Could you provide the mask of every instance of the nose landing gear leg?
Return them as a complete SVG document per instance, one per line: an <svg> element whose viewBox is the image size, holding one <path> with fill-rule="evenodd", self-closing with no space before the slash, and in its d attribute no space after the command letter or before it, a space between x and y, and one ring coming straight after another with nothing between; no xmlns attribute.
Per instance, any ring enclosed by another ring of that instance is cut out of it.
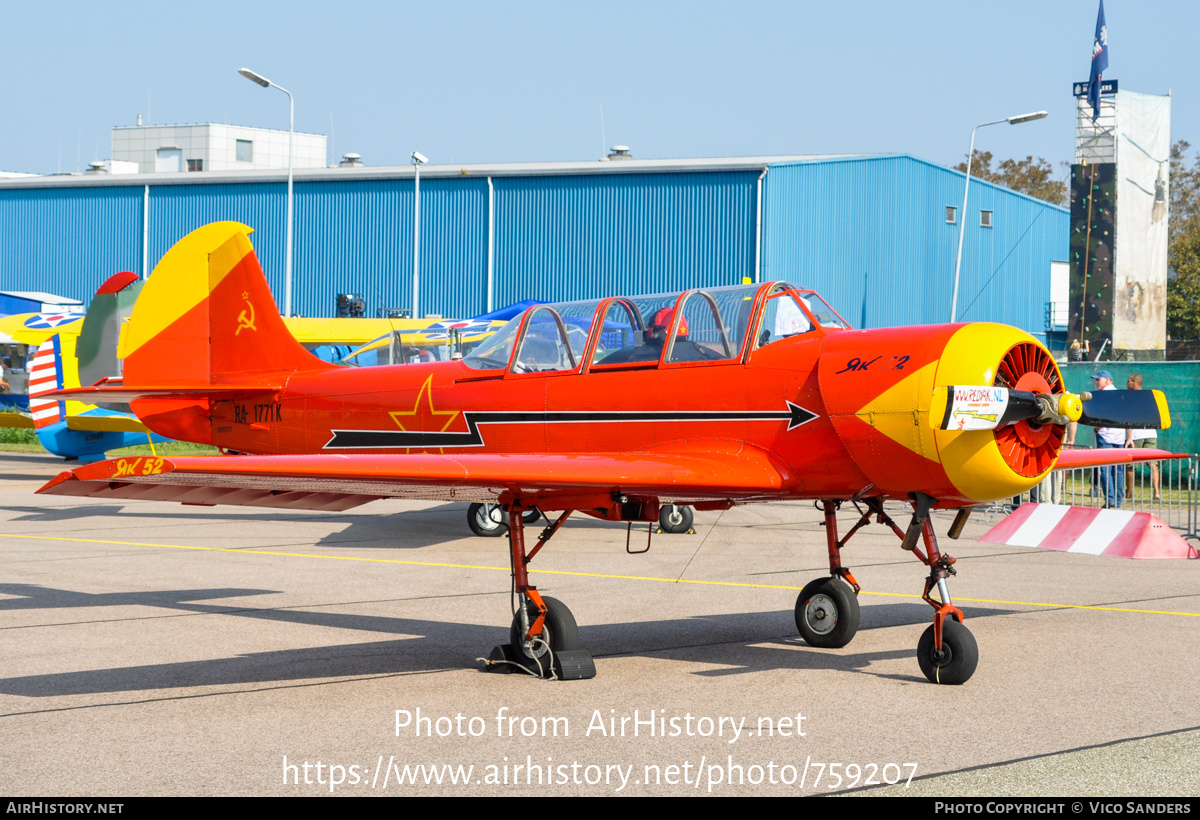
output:
<svg viewBox="0 0 1200 820"><path fill-rule="evenodd" d="M919 667L930 681L939 684L962 684L972 676L978 664L978 648L972 633L963 625L964 615L953 603L949 593L947 579L956 574L954 557L939 551L936 538L929 516L929 511L935 499L921 493L913 493L914 515L901 545L910 551L931 570L926 580L922 598L935 609L933 623L920 638L917 651ZM932 599L930 594L936 585L940 601ZM925 546L925 553L915 544L918 536Z"/></svg>

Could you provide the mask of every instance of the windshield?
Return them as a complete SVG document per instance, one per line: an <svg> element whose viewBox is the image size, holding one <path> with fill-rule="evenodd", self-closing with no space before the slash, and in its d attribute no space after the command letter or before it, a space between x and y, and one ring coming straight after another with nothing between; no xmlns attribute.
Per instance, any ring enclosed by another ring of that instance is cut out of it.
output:
<svg viewBox="0 0 1200 820"><path fill-rule="evenodd" d="M507 323L497 332L464 357L463 362L471 368L481 370L500 369L507 368L515 339L521 323L521 317L518 316Z"/></svg>

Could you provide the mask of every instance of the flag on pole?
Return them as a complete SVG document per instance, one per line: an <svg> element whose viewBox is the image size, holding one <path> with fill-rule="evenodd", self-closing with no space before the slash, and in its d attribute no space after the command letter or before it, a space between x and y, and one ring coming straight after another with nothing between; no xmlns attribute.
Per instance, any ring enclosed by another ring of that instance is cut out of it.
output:
<svg viewBox="0 0 1200 820"><path fill-rule="evenodd" d="M1093 121L1098 118L1100 111L1101 79L1103 73L1109 65L1109 53L1107 32L1103 4L1103 0L1100 0L1099 9L1095 32L1087 97L1093 108Z"/></svg>

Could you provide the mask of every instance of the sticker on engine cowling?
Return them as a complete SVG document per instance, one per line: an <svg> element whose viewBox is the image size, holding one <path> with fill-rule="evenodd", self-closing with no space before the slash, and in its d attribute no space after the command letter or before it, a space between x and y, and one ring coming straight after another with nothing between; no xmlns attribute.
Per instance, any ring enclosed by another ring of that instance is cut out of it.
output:
<svg viewBox="0 0 1200 820"><path fill-rule="evenodd" d="M960 431L991 430L997 427L1008 405L1009 397L1007 388L993 387L952 386L948 388L949 394L942 429Z"/></svg>

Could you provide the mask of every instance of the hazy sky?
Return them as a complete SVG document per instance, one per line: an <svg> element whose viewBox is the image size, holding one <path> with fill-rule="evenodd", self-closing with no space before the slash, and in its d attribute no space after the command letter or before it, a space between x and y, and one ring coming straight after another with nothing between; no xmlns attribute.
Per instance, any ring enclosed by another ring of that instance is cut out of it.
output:
<svg viewBox="0 0 1200 820"><path fill-rule="evenodd" d="M139 113L152 125L210 121L287 129L287 96L254 85L235 73L244 64L288 88L296 97L296 129L332 135L335 153L358 152L368 165L402 164L417 149L436 163L596 160L606 144L627 143L638 159L779 154L905 152L950 165L964 157L973 125L1043 108L1051 117L1036 123L981 129L976 147L1003 157L1042 156L1055 163L1072 159L1074 122L1073 81L1087 80L1097 0L1005 0L1001 2L667 2L607 3L358 2L6 3L3 16L0 170L46 173L81 170L89 161L110 157L110 127L134 124ZM1200 148L1200 63L1194 43L1200 20L1200 3L1107 0L1110 71L1125 90L1173 95L1172 139L1187 138Z"/></svg>

